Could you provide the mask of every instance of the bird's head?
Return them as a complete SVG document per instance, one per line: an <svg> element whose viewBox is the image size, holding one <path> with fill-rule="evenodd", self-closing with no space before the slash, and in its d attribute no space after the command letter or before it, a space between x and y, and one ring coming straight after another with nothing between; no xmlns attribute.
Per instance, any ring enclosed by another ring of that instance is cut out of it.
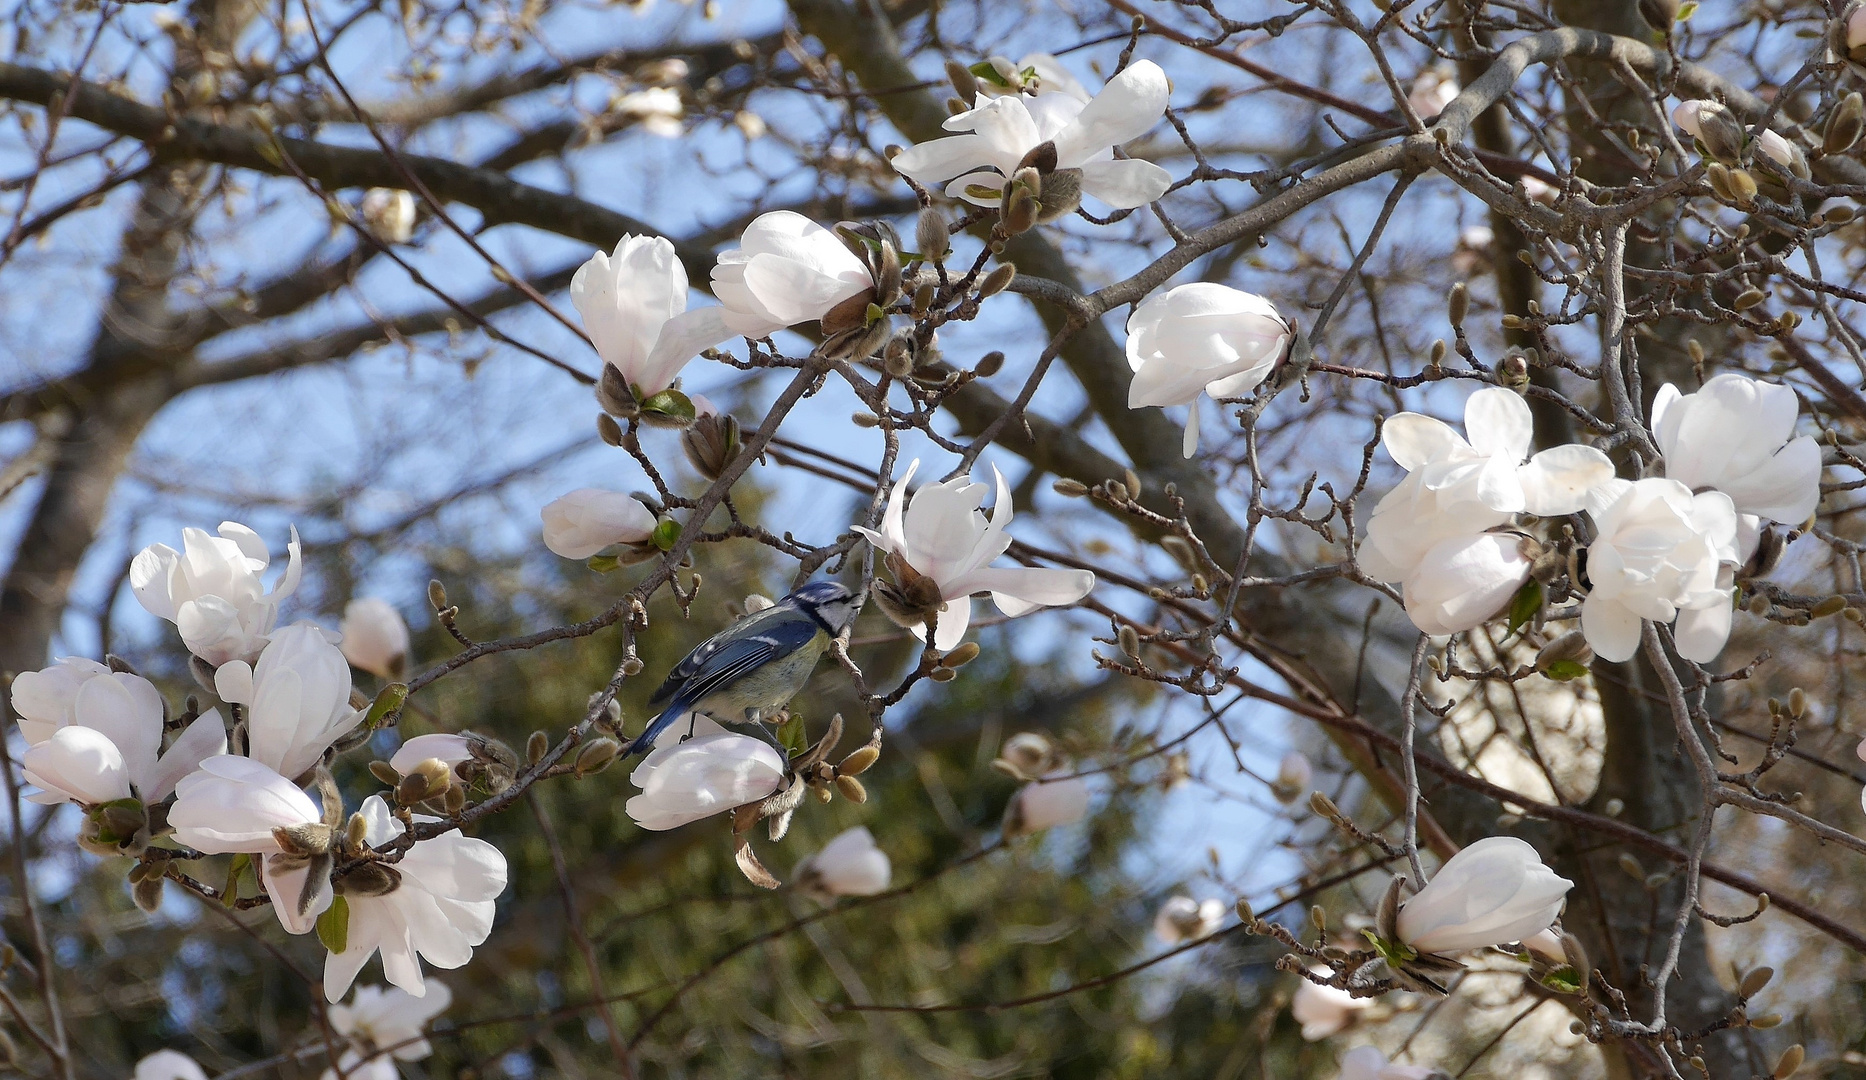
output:
<svg viewBox="0 0 1866 1080"><path fill-rule="evenodd" d="M858 611L854 595L848 588L834 581L815 581L802 586L785 598L801 610L812 615L834 634L838 634L852 622Z"/></svg>

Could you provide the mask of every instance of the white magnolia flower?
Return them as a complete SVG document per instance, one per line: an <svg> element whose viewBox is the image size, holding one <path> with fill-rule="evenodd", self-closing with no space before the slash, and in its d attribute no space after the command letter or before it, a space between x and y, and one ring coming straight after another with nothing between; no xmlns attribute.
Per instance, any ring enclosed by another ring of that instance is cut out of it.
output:
<svg viewBox="0 0 1866 1080"><path fill-rule="evenodd" d="M924 185L946 184L946 195L984 206L998 206L1001 190L1030 153L1046 142L1055 145L1057 169L1080 169L1082 191L1117 209L1136 208L1161 197L1171 184L1170 173L1152 162L1115 158L1113 149L1149 131L1164 115L1171 87L1159 65L1143 59L1127 67L1088 102L1066 93L991 97L975 108L949 118L943 128L961 133L915 145L893 159L896 171ZM974 185L990 190L990 195L967 190Z"/></svg>
<svg viewBox="0 0 1866 1080"><path fill-rule="evenodd" d="M1534 562L1523 554L1523 536L1508 532L1486 532L1442 540L1427 551L1415 569L1402 581L1404 604L1409 617L1422 632L1432 635L1446 635L1470 630L1500 613L1528 578Z"/></svg>
<svg viewBox="0 0 1866 1080"><path fill-rule="evenodd" d="M655 514L633 496L592 488L580 488L547 504L541 511L544 543L551 551L563 557L581 560L590 558L611 545L640 543L649 539L657 523Z"/></svg>
<svg viewBox="0 0 1866 1080"><path fill-rule="evenodd" d="M1366 574L1381 581L1401 582L1410 577L1433 547L1448 538L1469 536L1506 522L1518 511L1548 517L1582 510L1587 492L1613 476L1612 462L1600 450L1575 444L1551 448L1529 457L1533 434L1531 412L1520 396L1505 388L1491 387L1476 391L1465 403L1466 439L1440 420L1406 411L1387 419L1382 430L1383 446L1409 476L1376 504L1357 558Z"/></svg>
<svg viewBox="0 0 1866 1080"><path fill-rule="evenodd" d="M417 206L413 194L404 190L385 188L370 188L360 203L360 211L363 218L380 239L392 244L406 244L411 240L417 219Z"/></svg>
<svg viewBox="0 0 1866 1080"><path fill-rule="evenodd" d="M680 94L671 87L653 87L624 94L614 100L610 108L617 115L633 119L647 132L658 137L677 138L683 134L682 118L685 111Z"/></svg>
<svg viewBox="0 0 1866 1080"><path fill-rule="evenodd" d="M1355 998L1345 990L1315 984L1305 979L1300 981L1291 1001L1291 1015L1301 1026L1301 1038L1311 1042L1329 1038L1351 1025L1360 1013L1375 1005L1374 998Z"/></svg>
<svg viewBox="0 0 1866 1080"><path fill-rule="evenodd" d="M349 893L346 949L341 953L327 953L324 976L327 1001L341 1000L370 956L380 951L385 979L417 998L427 996L420 960L444 970L463 967L490 932L497 898L507 884L507 861L494 845L452 830L414 844L393 867L400 877L394 891L372 896ZM370 796L358 810L367 824L365 843L383 848L406 830L380 796ZM416 823L439 820L415 814Z"/></svg>
<svg viewBox="0 0 1866 1080"><path fill-rule="evenodd" d="M1087 595L1096 582L1092 572L1076 569L990 566L1012 543L1006 529L1013 515L1011 488L995 467L996 499L989 519L981 509L988 486L966 477L926 484L914 492L909 506L907 486L920 465L916 458L893 488L879 531L853 526L880 551L894 555L937 590L937 631L933 645L944 652L960 645L971 619L971 594L988 591L1001 612L1013 619L1040 607L1072 604ZM912 622L906 627L924 640L925 624Z"/></svg>
<svg viewBox="0 0 1866 1080"><path fill-rule="evenodd" d="M597 352L644 400L669 387L692 356L729 337L723 310L717 307L687 308L689 285L686 271L671 242L662 237L624 235L609 255L598 250L574 274L569 293Z"/></svg>
<svg viewBox="0 0 1866 1080"><path fill-rule="evenodd" d="M432 733L411 738L403 742L390 759L389 765L402 775L406 775L423 762L434 758L444 762L450 769L465 761L472 759L471 741L460 735L444 733Z"/></svg>
<svg viewBox="0 0 1866 1080"><path fill-rule="evenodd" d="M453 999L450 988L437 981L430 984L425 996L415 996L400 988L371 985L357 987L349 1004L332 1004L328 1013L331 1027L354 1042L339 1059L343 1075L354 1080L396 1080L399 1074L394 1061L417 1061L432 1055L432 1045L424 1036L425 1027L449 1007ZM334 1080L338 1071L326 1069L322 1080Z"/></svg>
<svg viewBox="0 0 1866 1080"><path fill-rule="evenodd" d="M720 299L724 331L708 346L733 335L756 339L766 337L786 327L823 318L835 306L874 288L874 278L868 266L834 232L793 211L773 211L755 218L740 237L740 246L721 254L711 274L714 294Z"/></svg>
<svg viewBox="0 0 1866 1080"><path fill-rule="evenodd" d="M768 743L753 737L734 734L702 715L691 718L693 738L684 740L689 726L676 720L656 741L655 746L629 776L642 793L628 799L624 810L642 828L662 832L757 801L775 793L785 774L786 763Z"/></svg>
<svg viewBox="0 0 1866 1080"><path fill-rule="evenodd" d="M1536 933L1523 938L1521 944L1531 953L1553 963L1560 964L1567 963L1567 952L1560 936L1551 928L1546 928Z"/></svg>
<svg viewBox="0 0 1866 1080"><path fill-rule="evenodd" d="M1210 899L1201 902L1185 896L1174 896L1166 901L1157 913L1153 927L1154 934L1167 946L1173 946L1207 937L1216 932L1222 923L1226 908L1222 900Z"/></svg>
<svg viewBox="0 0 1866 1080"><path fill-rule="evenodd" d="M1126 354L1134 374L1129 393L1129 407L1191 405L1183 446L1184 457L1192 457L1199 441L1199 394L1204 393L1216 399L1242 396L1262 383L1284 356L1293 337L1292 327L1264 297L1214 283L1195 281L1152 296L1138 305L1128 320Z"/></svg>
<svg viewBox="0 0 1866 1080"><path fill-rule="evenodd" d="M174 790L178 781L196 768L203 759L226 752L225 726L216 709L202 714L177 736L166 753L161 752L165 711L159 692L146 679L79 658L65 658L47 669L22 674L13 682L12 699L28 748L20 761L28 782L44 789L28 798L43 805L74 801L88 806L134 796L146 803L160 802Z"/></svg>
<svg viewBox="0 0 1866 1080"><path fill-rule="evenodd" d="M310 881L310 867L302 860L286 856L273 831L323 823L323 812L307 793L263 763L234 754L204 759L199 770L182 779L168 817L177 843L207 854L243 853L260 856L260 876L276 915L287 933L302 934L312 931L317 917L330 907L334 894L327 874L317 881Z"/></svg>
<svg viewBox="0 0 1866 1080"><path fill-rule="evenodd" d="M342 654L352 666L385 679L399 678L404 670L410 646L409 630L398 610L387 601L377 598L357 598L348 603L340 626Z"/></svg>
<svg viewBox="0 0 1866 1080"><path fill-rule="evenodd" d="M254 667L237 660L224 665L216 672L215 686L223 700L247 705L247 755L287 777L297 777L316 765L326 749L361 723L365 713L350 706L352 681L349 663L320 627L300 622L275 633Z"/></svg>
<svg viewBox="0 0 1866 1080"><path fill-rule="evenodd" d="M251 660L263 648L276 619L280 603L294 592L301 578L300 545L294 526L288 546L288 567L271 592L264 592L260 577L271 559L265 544L253 530L231 521L221 523L217 538L200 529L184 529L182 552L158 543L142 550L130 564L130 585L140 604L152 614L176 624L187 649L214 667L235 659Z"/></svg>
<svg viewBox="0 0 1866 1080"><path fill-rule="evenodd" d="M993 72L988 75L979 75L976 81L979 93L988 97L1019 94L1038 96L1057 93L1065 94L1085 104L1091 100L1089 92L1060 62L1054 55L1047 53L1030 53L1014 63L1005 57L995 55L986 59Z"/></svg>
<svg viewBox="0 0 1866 1080"><path fill-rule="evenodd" d="M866 827L856 826L837 835L818 852L799 865L795 878L798 888L826 898L842 896L869 896L887 890L891 875L891 863L888 856L876 846L873 836Z"/></svg>
<svg viewBox="0 0 1866 1080"><path fill-rule="evenodd" d="M1582 628L1588 643L1599 657L1614 662L1629 660L1638 649L1642 619L1673 624L1679 655L1702 664L1716 658L1731 629L1733 572L1737 556L1737 513L1729 496L1719 490L1696 493L1678 480L1653 477L1636 481L1612 480L1593 493L1589 510L1598 537L1587 549L1586 574L1591 587L1582 607Z"/></svg>
<svg viewBox="0 0 1866 1080"><path fill-rule="evenodd" d="M1672 115L1675 123L1700 143L1715 157L1734 159L1750 125L1744 123L1722 103L1710 100L1688 99L1676 106ZM1792 172L1805 177L1807 170L1805 158L1784 136L1772 130L1764 129L1757 138L1757 150Z"/></svg>
<svg viewBox="0 0 1866 1080"><path fill-rule="evenodd" d="M1309 789L1313 774L1312 764L1307 757L1298 751L1291 750L1280 759L1277 774L1271 784L1271 792L1279 802L1292 803L1301 798Z"/></svg>
<svg viewBox="0 0 1866 1080"><path fill-rule="evenodd" d="M132 1080L208 1080L203 1068L191 1058L177 1051L165 1049L151 1054L138 1061L134 1069Z"/></svg>
<svg viewBox="0 0 1866 1080"><path fill-rule="evenodd" d="M1711 487L1729 496L1739 515L1739 557L1746 558L1755 551L1762 518L1798 527L1814 513L1820 499L1821 451L1813 437L1793 435L1800 402L1791 388L1727 372L1711 378L1695 393L1683 394L1669 382L1658 391L1652 406L1652 428L1669 477L1696 491Z"/></svg>
<svg viewBox="0 0 1866 1080"><path fill-rule="evenodd" d="M1086 816L1091 795L1086 780L1059 770L1040 780L1026 784L1015 793L1008 805L1004 820L1004 831L1007 836L1025 835L1076 822Z"/></svg>
<svg viewBox="0 0 1866 1080"><path fill-rule="evenodd" d="M1382 1051L1372 1046L1361 1046L1348 1051L1342 1056L1339 1080L1428 1080L1435 1075L1435 1070L1426 1066L1403 1065L1391 1063Z"/></svg>
<svg viewBox="0 0 1866 1080"><path fill-rule="evenodd" d="M1441 68L1434 66L1423 70L1410 88L1407 100L1414 112L1424 121L1429 123L1461 93L1455 75Z"/></svg>
<svg viewBox="0 0 1866 1080"><path fill-rule="evenodd" d="M1519 941L1551 926L1573 884L1543 865L1534 847L1515 837L1495 836L1478 840L1451 857L1420 892L1403 903L1397 916L1397 932L1401 941L1421 954L1454 953Z"/></svg>

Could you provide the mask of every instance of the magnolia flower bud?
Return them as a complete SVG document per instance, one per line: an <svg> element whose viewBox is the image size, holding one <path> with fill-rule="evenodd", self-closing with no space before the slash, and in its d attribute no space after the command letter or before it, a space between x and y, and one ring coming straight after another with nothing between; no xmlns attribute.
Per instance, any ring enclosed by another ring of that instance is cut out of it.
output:
<svg viewBox="0 0 1866 1080"><path fill-rule="evenodd" d="M1016 267L1009 263L1002 263L987 274L978 287L978 295L981 300L998 294L1010 286L1016 275Z"/></svg>
<svg viewBox="0 0 1866 1080"><path fill-rule="evenodd" d="M1041 734L1033 732L1015 734L1003 744L999 757L1008 762L1026 776L1036 776L1046 771L1053 762L1054 748L1050 740ZM1866 740L1861 745L1866 749ZM1865 752L1862 760L1866 760Z"/></svg>
<svg viewBox="0 0 1866 1080"><path fill-rule="evenodd" d="M385 679L400 679L405 670L409 644L408 628L397 610L385 600L374 598L360 598L348 602L341 625L341 652L352 666Z"/></svg>
<svg viewBox="0 0 1866 1080"><path fill-rule="evenodd" d="M742 445L740 424L731 414L717 413L709 410L700 414L681 434L682 445L688 460L699 474L710 481L719 479L726 469L739 455Z"/></svg>
<svg viewBox="0 0 1866 1080"><path fill-rule="evenodd" d="M1292 750L1284 755L1280 762L1276 777L1271 786L1271 792L1278 801L1287 805L1295 802L1309 791L1313 771L1309 760L1300 752Z"/></svg>
<svg viewBox="0 0 1866 1080"><path fill-rule="evenodd" d="M1735 161L1740 155L1745 137L1744 125L1727 106L1715 101L1694 99L1681 102L1673 111L1674 122L1698 141L1708 156L1727 161Z"/></svg>
<svg viewBox="0 0 1866 1080"><path fill-rule="evenodd" d="M1558 914L1572 883L1545 867L1532 846L1514 837L1494 836L1480 840L1452 856L1424 888L1400 907L1395 925L1400 940L1420 953L1454 953L1520 940L1549 927Z"/></svg>
<svg viewBox="0 0 1866 1080"><path fill-rule="evenodd" d="M1007 807L1003 825L1006 837L1026 835L1080 820L1086 815L1089 804L1089 790L1086 782L1082 777L1056 772L1039 781L1027 784L1015 794Z"/></svg>
<svg viewBox="0 0 1866 1080"><path fill-rule="evenodd" d="M546 547L562 557L581 560L590 558L612 545L639 544L649 539L657 524L654 513L629 495L592 488L574 490L545 506L541 512Z"/></svg>
<svg viewBox="0 0 1866 1080"><path fill-rule="evenodd" d="M383 188L370 188L359 205L363 219L380 239L391 244L407 244L411 238L417 215L417 206L413 195L407 191Z"/></svg>
<svg viewBox="0 0 1866 1080"><path fill-rule="evenodd" d="M1221 900L1210 899L1200 902L1184 896L1175 896L1165 902L1156 915L1153 928L1155 935L1169 947L1207 937L1216 932L1222 922L1226 907Z"/></svg>
<svg viewBox="0 0 1866 1080"><path fill-rule="evenodd" d="M1291 1015L1301 1026L1301 1036L1306 1041L1319 1041L1330 1037L1349 1027L1361 1013L1375 1005L1375 998L1355 998L1345 990L1315 984L1303 978L1291 999Z"/></svg>
<svg viewBox="0 0 1866 1080"><path fill-rule="evenodd" d="M794 879L799 890L824 900L844 896L870 896L886 890L891 878L891 864L887 855L876 846L873 836L866 827L857 826L837 835L820 851L798 866Z"/></svg>

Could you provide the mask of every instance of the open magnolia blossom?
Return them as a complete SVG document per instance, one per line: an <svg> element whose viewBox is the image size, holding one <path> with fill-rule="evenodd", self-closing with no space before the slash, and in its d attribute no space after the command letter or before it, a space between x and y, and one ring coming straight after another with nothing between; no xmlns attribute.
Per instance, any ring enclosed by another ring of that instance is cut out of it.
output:
<svg viewBox="0 0 1866 1080"><path fill-rule="evenodd" d="M1429 1067L1391 1063L1379 1048L1371 1046L1361 1046L1348 1051L1342 1056L1340 1080L1428 1080L1443 1074Z"/></svg>
<svg viewBox="0 0 1866 1080"><path fill-rule="evenodd" d="M1003 828L1007 837L1030 834L1081 820L1089 808L1090 794L1086 779L1058 770L1037 781L1027 783L1015 793L1007 807Z"/></svg>
<svg viewBox="0 0 1866 1080"><path fill-rule="evenodd" d="M1037 96L1056 93L1065 94L1085 104L1092 99L1090 93L1060 62L1053 54L1031 52L1014 63L1004 56L993 55L981 64L972 66L979 94L989 97L1017 94Z"/></svg>
<svg viewBox="0 0 1866 1080"><path fill-rule="evenodd" d="M464 736L447 733L432 733L411 738L403 742L389 760L390 767L405 776L426 760L441 760L449 769L473 758L471 741Z"/></svg>
<svg viewBox="0 0 1866 1080"><path fill-rule="evenodd" d="M293 527L285 572L269 593L260 580L271 559L265 543L253 530L232 521L221 523L218 537L193 527L184 530L182 552L158 543L142 550L131 563L129 583L140 604L153 615L175 623L188 650L215 668L233 659L250 660L262 649L276 620L280 603L295 592L301 578L300 543Z"/></svg>
<svg viewBox="0 0 1866 1080"><path fill-rule="evenodd" d="M254 667L240 660L227 663L216 672L215 687L222 699L247 706L247 755L287 777L298 777L313 767L332 744L361 724L365 713L350 706L352 679L348 660L320 627L300 622L275 633Z"/></svg>
<svg viewBox="0 0 1866 1080"><path fill-rule="evenodd" d="M191 1058L177 1051L165 1049L151 1054L139 1060L133 1071L132 1080L209 1080L201 1066Z"/></svg>
<svg viewBox="0 0 1866 1080"><path fill-rule="evenodd" d="M346 893L347 925L343 951L327 953L324 975L326 999L334 1003L342 998L369 957L380 951L385 979L417 999L427 995L420 961L448 970L464 966L490 933L497 898L505 889L508 873L506 859L496 846L453 829L416 843L394 864L391 890L373 894L353 889ZM380 796L370 796L358 811L366 824L364 842L379 850L407 831ZM415 814L415 823L434 822L435 818Z"/></svg>
<svg viewBox="0 0 1866 1080"><path fill-rule="evenodd" d="M1356 559L1370 578L1403 583L1417 571L1428 553L1443 540L1474 535L1506 522L1517 512L1553 517L1582 510L1587 492L1613 476L1613 464L1600 450L1576 444L1554 447L1529 457L1533 434L1531 411L1519 395L1502 387L1486 387L1471 395L1465 406L1466 438L1433 417L1410 412L1397 413L1383 424L1381 441L1395 462L1408 472L1407 478L1376 504Z"/></svg>
<svg viewBox="0 0 1866 1080"><path fill-rule="evenodd" d="M999 206L1003 187L1020 169L1045 157L1046 172L1079 172L1079 190L1118 210L1141 206L1160 198L1171 184L1171 175L1153 162L1115 158L1113 149L1146 133L1163 118L1171 90L1164 70L1149 60L1139 60L1111 79L1098 95L1086 101L1069 93L1011 94L987 98L975 108L948 118L943 128L958 134L913 145L892 160L896 171L925 186L944 184L947 196L983 206ZM1041 147L1053 146L1053 165Z"/></svg>
<svg viewBox="0 0 1866 1080"><path fill-rule="evenodd" d="M1678 127L1692 136L1709 156L1726 161L1736 161L1748 136L1748 127L1724 104L1712 100L1686 99L1674 108L1672 116ZM1756 150L1797 175L1806 178L1810 173L1805 155L1782 135L1772 130L1764 129L1756 138Z"/></svg>
<svg viewBox="0 0 1866 1080"><path fill-rule="evenodd" d="M740 236L740 247L721 253L712 273L713 290L720 300L724 332L712 344L733 335L757 339L796 324L823 319L834 308L873 290L876 284L871 269L836 233L793 211L774 211L755 218Z"/></svg>
<svg viewBox="0 0 1866 1080"><path fill-rule="evenodd" d="M385 679L399 679L405 668L410 646L409 631L399 612L388 601L377 598L357 598L348 603L340 626L342 654L353 667Z"/></svg>
<svg viewBox="0 0 1866 1080"><path fill-rule="evenodd" d="M1794 389L1727 372L1711 378L1695 393L1683 394L1671 383L1660 388L1652 405L1652 429L1665 462L1666 476L1696 492L1710 487L1729 496L1739 516L1739 557L1746 559L1756 548L1762 519L1798 526L1811 518L1820 500L1821 452L1813 437L1793 435L1800 404Z"/></svg>
<svg viewBox="0 0 1866 1080"><path fill-rule="evenodd" d="M581 488L568 493L546 505L541 512L544 542L549 550L565 558L581 560L590 558L612 545L643 543L651 537L657 523L656 515L631 495L591 488Z"/></svg>
<svg viewBox="0 0 1866 1080"><path fill-rule="evenodd" d="M412 239L414 227L417 221L417 205L413 194L405 190L385 188L371 188L366 193L359 206L362 217L380 239L393 244L406 244Z"/></svg>
<svg viewBox="0 0 1866 1080"><path fill-rule="evenodd" d="M870 831L865 826L856 826L837 835L823 849L800 864L794 876L794 884L801 890L825 898L874 895L887 889L891 879L891 863L888 856L878 848Z"/></svg>
<svg viewBox="0 0 1866 1080"><path fill-rule="evenodd" d="M1221 900L1209 899L1201 902L1185 896L1176 896L1167 900L1156 914L1153 929L1155 935L1166 945L1173 946L1207 937L1216 932L1222 923L1227 906Z"/></svg>
<svg viewBox="0 0 1866 1080"><path fill-rule="evenodd" d="M705 716L691 717L693 737L687 740L688 724L676 720L655 741L654 748L630 774L630 781L642 790L625 803L625 812L644 829L665 831L766 798L777 790L786 773L787 763L771 745L757 738L732 733Z"/></svg>
<svg viewBox="0 0 1866 1080"><path fill-rule="evenodd" d="M1521 534L1504 531L1452 537L1432 546L1402 583L1404 605L1410 619L1424 634L1447 635L1472 629L1503 611L1531 573L1534 561L1525 552L1525 546L1534 544Z"/></svg>
<svg viewBox="0 0 1866 1080"><path fill-rule="evenodd" d="M1411 86L1407 100L1414 112L1424 121L1430 123L1460 94L1460 87L1454 74L1434 65L1423 70Z"/></svg>
<svg viewBox="0 0 1866 1080"><path fill-rule="evenodd" d="M1523 940L1549 927L1557 917L1572 883L1545 867L1534 847L1516 837L1494 836L1479 840L1451 856L1420 892L1403 903L1397 914L1397 933L1402 942L1421 954L1450 954Z"/></svg>
<svg viewBox="0 0 1866 1080"><path fill-rule="evenodd" d="M875 596L886 615L924 640L926 616L938 616L933 646L945 652L959 646L971 621L971 594L989 591L998 609L1012 619L1044 606L1073 604L1092 591L1096 579L1091 571L1075 569L990 566L1012 543L1006 529L1013 515L1011 488L994 465L996 499L989 519L981 508L989 486L965 476L921 486L909 502L907 486L921 464L915 459L892 489L879 532L859 525L852 527L888 557L888 566L897 578L894 584L878 583Z"/></svg>
<svg viewBox="0 0 1866 1080"><path fill-rule="evenodd" d="M614 368L642 401L668 388L691 358L730 336L723 309L711 306L688 310L689 284L686 271L672 243L664 237L624 235L609 255L598 251L574 273L569 294L600 357Z"/></svg>
<svg viewBox="0 0 1866 1080"><path fill-rule="evenodd" d="M24 673L15 679L10 699L20 716L19 727L28 747L20 761L27 782L43 789L27 798L42 805L71 801L90 806L133 796L148 804L162 801L173 791L180 779L196 769L204 758L226 753L225 725L219 713L211 709L192 721L162 753L165 710L158 690L145 679L84 658L66 658L41 671Z"/></svg>
<svg viewBox="0 0 1866 1080"><path fill-rule="evenodd" d="M1284 357L1293 337L1293 328L1264 297L1215 283L1193 282L1150 297L1137 306L1127 322L1126 355L1135 374L1129 390L1129 407L1191 405L1182 450L1185 457L1193 456L1199 441L1199 397L1202 392L1216 399L1242 396L1258 386Z"/></svg>
<svg viewBox="0 0 1866 1080"><path fill-rule="evenodd" d="M1311 1042L1329 1038L1350 1026L1360 1014L1375 1004L1374 998L1355 998L1345 990L1316 984L1304 979L1299 982L1291 1001L1291 1015L1301 1026L1301 1038Z"/></svg>
<svg viewBox="0 0 1866 1080"><path fill-rule="evenodd" d="M1639 647L1642 620L1672 624L1679 655L1700 664L1714 659L1726 642L1732 625L1734 568L1737 557L1737 513L1729 496L1720 491L1694 492L1679 480L1653 477L1635 481L1611 480L1592 493L1588 509L1598 536L1588 548L1586 574L1591 587L1582 607L1582 629L1588 644L1601 659L1618 662L1630 659Z"/></svg>
<svg viewBox="0 0 1866 1080"><path fill-rule="evenodd" d="M235 754L204 759L200 768L180 781L168 818L176 843L206 854L250 854L258 857L260 876L278 920L289 934L304 934L313 930L317 917L332 905L333 896L328 863L318 864L286 851L277 833L314 831L326 825L324 813L307 793L263 763Z"/></svg>
<svg viewBox="0 0 1866 1080"><path fill-rule="evenodd" d="M331 1027L338 1033L356 1043L343 1056L345 1075L393 1080L398 1075L393 1061L417 1061L432 1055L432 1045L424 1036L426 1027L452 1004L452 991L443 982L429 982L426 994L418 997L398 987L385 988L378 985L357 986L349 1004L332 1004L327 1011ZM335 1075L327 1070L326 1077Z"/></svg>

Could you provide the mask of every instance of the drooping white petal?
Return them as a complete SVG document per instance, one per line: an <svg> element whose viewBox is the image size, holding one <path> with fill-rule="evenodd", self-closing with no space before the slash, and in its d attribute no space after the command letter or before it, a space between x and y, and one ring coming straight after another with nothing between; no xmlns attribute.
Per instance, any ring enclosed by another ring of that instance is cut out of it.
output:
<svg viewBox="0 0 1866 1080"><path fill-rule="evenodd" d="M329 909L334 900L334 891L327 871L314 882L310 880L313 865L282 855L266 855L260 861L260 878L272 902L271 906L282 927L288 934L303 935L315 930L317 917ZM307 882L312 886L307 895Z"/></svg>
<svg viewBox="0 0 1866 1080"><path fill-rule="evenodd" d="M209 709L190 723L163 754L149 774L137 783L139 792L144 801L159 802L173 792L180 780L196 771L206 759L227 754L226 724L216 709Z"/></svg>
<svg viewBox="0 0 1866 1080"><path fill-rule="evenodd" d="M1086 162L1079 166L1082 174L1082 191L1115 209L1128 209L1146 205L1162 197L1172 184L1172 176L1165 168L1151 162L1135 159Z"/></svg>
<svg viewBox="0 0 1866 1080"><path fill-rule="evenodd" d="M688 310L676 316L663 325L636 380L642 392L651 396L670 386L686 364L701 352L718 345L733 336L733 330L727 325L725 309L717 305Z"/></svg>
<svg viewBox="0 0 1866 1080"><path fill-rule="evenodd" d="M1413 472L1458 450L1469 449L1469 445L1453 428L1435 418L1412 412L1401 412L1386 419L1381 428L1382 445L1400 468Z"/></svg>
<svg viewBox="0 0 1866 1080"><path fill-rule="evenodd" d="M1614 477L1612 461L1598 449L1577 444L1567 444L1539 452L1516 472L1524 495L1524 512L1540 516L1557 516L1576 512L1584 508L1586 492Z"/></svg>
<svg viewBox="0 0 1866 1080"><path fill-rule="evenodd" d="M203 759L198 770L183 777L176 785L176 801L171 805L168 818L177 843L210 854L246 853L265 854L280 852L272 830L321 821L322 811L302 789L260 762L242 756L224 755Z"/></svg>
<svg viewBox="0 0 1866 1080"><path fill-rule="evenodd" d="M85 805L94 805L131 797L130 774L118 746L103 733L87 727L72 726L59 729L49 738L24 752L20 761L26 782L43 790L28 798L35 803L50 804L72 801Z"/></svg>
<svg viewBox="0 0 1866 1080"><path fill-rule="evenodd" d="M1170 95L1170 84L1164 71L1150 60L1141 60L1132 64L1113 79L1083 108L1073 123L1055 136L1059 167L1077 166L1109 147L1124 144L1151 130L1164 115Z"/></svg>

